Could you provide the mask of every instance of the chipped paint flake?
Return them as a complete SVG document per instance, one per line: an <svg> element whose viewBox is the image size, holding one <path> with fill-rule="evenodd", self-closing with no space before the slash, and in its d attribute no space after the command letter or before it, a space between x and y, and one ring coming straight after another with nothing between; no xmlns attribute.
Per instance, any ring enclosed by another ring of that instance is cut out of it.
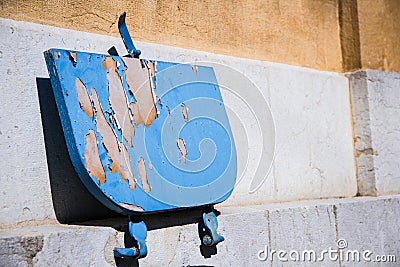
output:
<svg viewBox="0 0 400 267"><path fill-rule="evenodd" d="M117 138L115 134L105 117L98 98L96 90L93 87L92 92L93 103L96 111L96 123L97 129L101 136L102 142L106 149L108 157L112 160L111 171L113 173L118 172L121 176L124 181L128 180L131 190L135 189L136 183L135 179L132 172L130 165L130 157L126 148L124 144L118 142Z"/></svg>
<svg viewBox="0 0 400 267"><path fill-rule="evenodd" d="M183 106L182 113L184 118L187 123L189 119L188 116L188 110L187 106L183 103L182 104L182 108Z"/></svg>
<svg viewBox="0 0 400 267"><path fill-rule="evenodd" d="M150 170L153 170L153 165L150 161L148 164Z"/></svg>
<svg viewBox="0 0 400 267"><path fill-rule="evenodd" d="M136 186L136 180L133 176L129 176L128 179L129 188L132 190L135 190Z"/></svg>
<svg viewBox="0 0 400 267"><path fill-rule="evenodd" d="M148 182L148 178L146 168L144 158L143 160L142 156L138 162L138 174L142 182L144 192L150 192L151 190L151 188Z"/></svg>
<svg viewBox="0 0 400 267"><path fill-rule="evenodd" d="M197 66L195 65L191 65L193 72L197 74L198 70Z"/></svg>
<svg viewBox="0 0 400 267"><path fill-rule="evenodd" d="M148 64L150 71L151 76L154 77L156 73L155 62L150 60L149 59Z"/></svg>
<svg viewBox="0 0 400 267"><path fill-rule="evenodd" d="M145 62L138 59L128 59L124 62L127 66L127 70L125 72L128 85L130 90L135 97L136 102L130 103L130 108L132 112L134 120L136 125L145 124L148 128L155 119L157 115L157 110L155 104L155 100L150 80L150 74Z"/></svg>
<svg viewBox="0 0 400 267"><path fill-rule="evenodd" d="M58 60L60 56L60 53L59 52L55 52L55 59Z"/></svg>
<svg viewBox="0 0 400 267"><path fill-rule="evenodd" d="M85 165L90 175L96 179L100 182L100 186L104 184L106 180L106 175L101 162L99 154L97 141L95 132L91 129L90 131L89 129L89 134L86 135L86 146L84 156L85 161Z"/></svg>
<svg viewBox="0 0 400 267"><path fill-rule="evenodd" d="M86 87L83 83L78 77L76 80L76 89L78 96L79 103L82 110L85 111L87 116L92 117L94 116L94 113L89 95Z"/></svg>
<svg viewBox="0 0 400 267"><path fill-rule="evenodd" d="M76 52L69 52L69 57L72 62L74 67L76 67L77 61L77 56Z"/></svg>
<svg viewBox="0 0 400 267"><path fill-rule="evenodd" d="M115 114L115 118L118 128L121 129L123 136L127 142L129 146L132 146L132 141L131 139L135 132L134 127L131 121L130 116L127 98L125 91L122 84L121 79L116 70L117 66L117 62L111 57L106 57L103 62L103 66L107 71L107 77L109 85L109 99L111 107Z"/></svg>
<svg viewBox="0 0 400 267"><path fill-rule="evenodd" d="M177 140L177 144L180 151L182 155L182 159L185 164L186 164L187 149L186 148L184 140L182 138L178 138Z"/></svg>
<svg viewBox="0 0 400 267"><path fill-rule="evenodd" d="M116 125L116 120L115 122L114 116L111 115L109 118L110 122L112 125Z"/></svg>
<svg viewBox="0 0 400 267"><path fill-rule="evenodd" d="M144 209L142 207L131 204L123 203L124 202L119 202L119 205L127 209L134 211L144 211Z"/></svg>

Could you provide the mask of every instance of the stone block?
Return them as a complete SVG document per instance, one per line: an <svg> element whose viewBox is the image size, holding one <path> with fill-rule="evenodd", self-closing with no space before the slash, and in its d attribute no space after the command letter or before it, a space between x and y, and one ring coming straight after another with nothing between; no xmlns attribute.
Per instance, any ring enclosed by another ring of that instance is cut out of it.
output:
<svg viewBox="0 0 400 267"><path fill-rule="evenodd" d="M368 70L348 74L350 82L354 128L354 134L355 152L357 167L358 190L361 195L381 195L396 194L400 193L400 166L399 162L400 152L400 74L380 71Z"/></svg>

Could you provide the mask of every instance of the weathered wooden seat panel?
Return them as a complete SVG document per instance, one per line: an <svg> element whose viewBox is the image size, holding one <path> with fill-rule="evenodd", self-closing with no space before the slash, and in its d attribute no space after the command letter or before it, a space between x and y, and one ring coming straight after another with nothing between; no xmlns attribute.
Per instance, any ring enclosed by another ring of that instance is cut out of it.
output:
<svg viewBox="0 0 400 267"><path fill-rule="evenodd" d="M207 67L113 56L57 49L44 52L71 159L81 179L93 195L110 208L123 214L134 214L213 204L223 201L231 194L236 180L237 170L235 145L223 102L213 68Z"/></svg>

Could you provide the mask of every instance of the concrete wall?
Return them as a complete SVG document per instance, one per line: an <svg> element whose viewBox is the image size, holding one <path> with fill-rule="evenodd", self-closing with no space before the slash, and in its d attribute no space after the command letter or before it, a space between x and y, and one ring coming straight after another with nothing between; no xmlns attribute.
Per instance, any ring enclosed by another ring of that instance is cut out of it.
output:
<svg viewBox="0 0 400 267"><path fill-rule="evenodd" d="M42 52L51 47L55 47L103 53L114 44L122 55L125 48L118 38L5 19L0 19L0 147L1 154L0 191L1 198L0 227L0 266L84 266L191 265L279 266L308 265L320 266L321 262L301 262L259 261L256 255L267 246L271 250L311 250L336 249L338 241L345 240L350 250L371 250L374 255L394 255L400 257L399 223L400 207L399 196L351 198L357 194L357 180L360 194L365 190L374 194L398 194L398 152L399 105L398 100L399 74L372 71L356 72L347 78L341 74L261 61L245 59L141 42L136 43L142 49L144 58L214 65L238 149L239 181L231 198L215 208L221 212L219 230L227 239L216 247L208 248L201 246L198 230L201 213L197 210L160 214L147 217L149 256L142 260L114 259L112 251L115 246L129 246L130 240L122 234L126 229L126 218L121 219L98 203L81 184L69 160ZM323 266L352 266L358 263L325 259ZM252 182L261 182L264 174L269 175L254 194L249 192ZM353 117L356 155L353 150L352 113ZM384 266L397 266L394 261ZM363 162L359 154L367 155Z"/></svg>
<svg viewBox="0 0 400 267"><path fill-rule="evenodd" d="M120 13L124 11L128 12L127 23L135 39L143 41L223 54L289 64L331 71L350 71L362 68L377 69L400 72L400 50L398 44L400 40L400 22L397 18L400 8L400 2L396 0L340 0L319 1L307 0L297 1L275 0L263 1L251 0L227 1L115 1L64 1L56 0L14 1L2 1L0 12L1 17L114 36L118 35L116 24Z"/></svg>
<svg viewBox="0 0 400 267"><path fill-rule="evenodd" d="M362 1L357 1L358 5L358 13L360 32L360 51L362 68L367 69L376 69L388 71L400 72L400 22L397 18L400 11L400 2L396 0Z"/></svg>
<svg viewBox="0 0 400 267"><path fill-rule="evenodd" d="M143 41L248 58L258 59L335 71L341 70L341 64L339 34L339 26L337 22L337 4L335 0L323 1L306 0L302 1L261 1L252 0L228 1L112 1L60 1L56 0L46 1L4 1L0 8L0 16L8 18L109 35L118 36L117 24L118 16L124 11L128 13L127 20L130 30L135 39Z"/></svg>
<svg viewBox="0 0 400 267"><path fill-rule="evenodd" d="M145 43L138 43L144 58L181 62L214 62L222 92L232 125L239 156L238 184L232 196L224 205L245 205L292 200L352 196L356 194L356 182L353 155L350 104L347 79L338 74L252 60L248 60ZM48 77L42 52L51 47L74 49L103 53L114 44L123 53L121 39L27 23L1 19L0 26L2 61L1 93L2 97L0 146L2 151L13 151L12 155L2 154L1 191L4 197L2 212L5 216L0 216L0 223L9 224L31 220L59 219L60 221L83 220L94 217L110 216L85 191L72 168L65 147L48 80L42 78ZM252 181L258 178L258 185L268 173L267 179L255 193L249 194L249 187ZM82 209L82 202L88 211ZM262 141L259 136L265 136Z"/></svg>

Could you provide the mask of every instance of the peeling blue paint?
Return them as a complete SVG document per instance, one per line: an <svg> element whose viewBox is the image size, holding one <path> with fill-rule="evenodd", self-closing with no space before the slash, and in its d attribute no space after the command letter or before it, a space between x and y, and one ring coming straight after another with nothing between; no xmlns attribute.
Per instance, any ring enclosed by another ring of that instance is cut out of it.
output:
<svg viewBox="0 0 400 267"><path fill-rule="evenodd" d="M102 64L106 57L110 56L56 49L44 52L71 159L81 179L95 197L108 207L123 214L132 214L154 212L164 210L213 204L223 201L231 194L236 180L237 172L236 151L233 136L213 68L196 65L196 71L189 65L155 61L156 71L155 76L150 76L155 96L155 103L158 113L156 118L149 127L142 124L136 125L133 117L135 134L132 138L132 148L128 145L116 123L112 123L114 111L110 103L107 71ZM86 87L90 98L94 97L91 91L95 87L105 117L120 143L125 146L129 154L131 170L137 181L136 189L132 190L129 185L128 180L124 181L119 173L111 171L112 162L102 141L102 137L96 126L96 116L89 118L79 104L75 83L78 77ZM83 157L85 150L85 137L92 128L96 132L99 154L107 179L102 186L96 178L90 176ZM111 56L118 63L116 71L121 81L128 103L140 101L130 92L126 77L128 69L124 61L137 59ZM140 157L144 159L150 191L146 192L143 188L138 171L138 164ZM186 163L182 159L182 152L177 145L177 138L183 138L187 152ZM182 102L188 108L189 118L188 123L182 115ZM137 206L144 210L130 210L120 203ZM71 53L76 53L76 65L71 58Z"/></svg>

